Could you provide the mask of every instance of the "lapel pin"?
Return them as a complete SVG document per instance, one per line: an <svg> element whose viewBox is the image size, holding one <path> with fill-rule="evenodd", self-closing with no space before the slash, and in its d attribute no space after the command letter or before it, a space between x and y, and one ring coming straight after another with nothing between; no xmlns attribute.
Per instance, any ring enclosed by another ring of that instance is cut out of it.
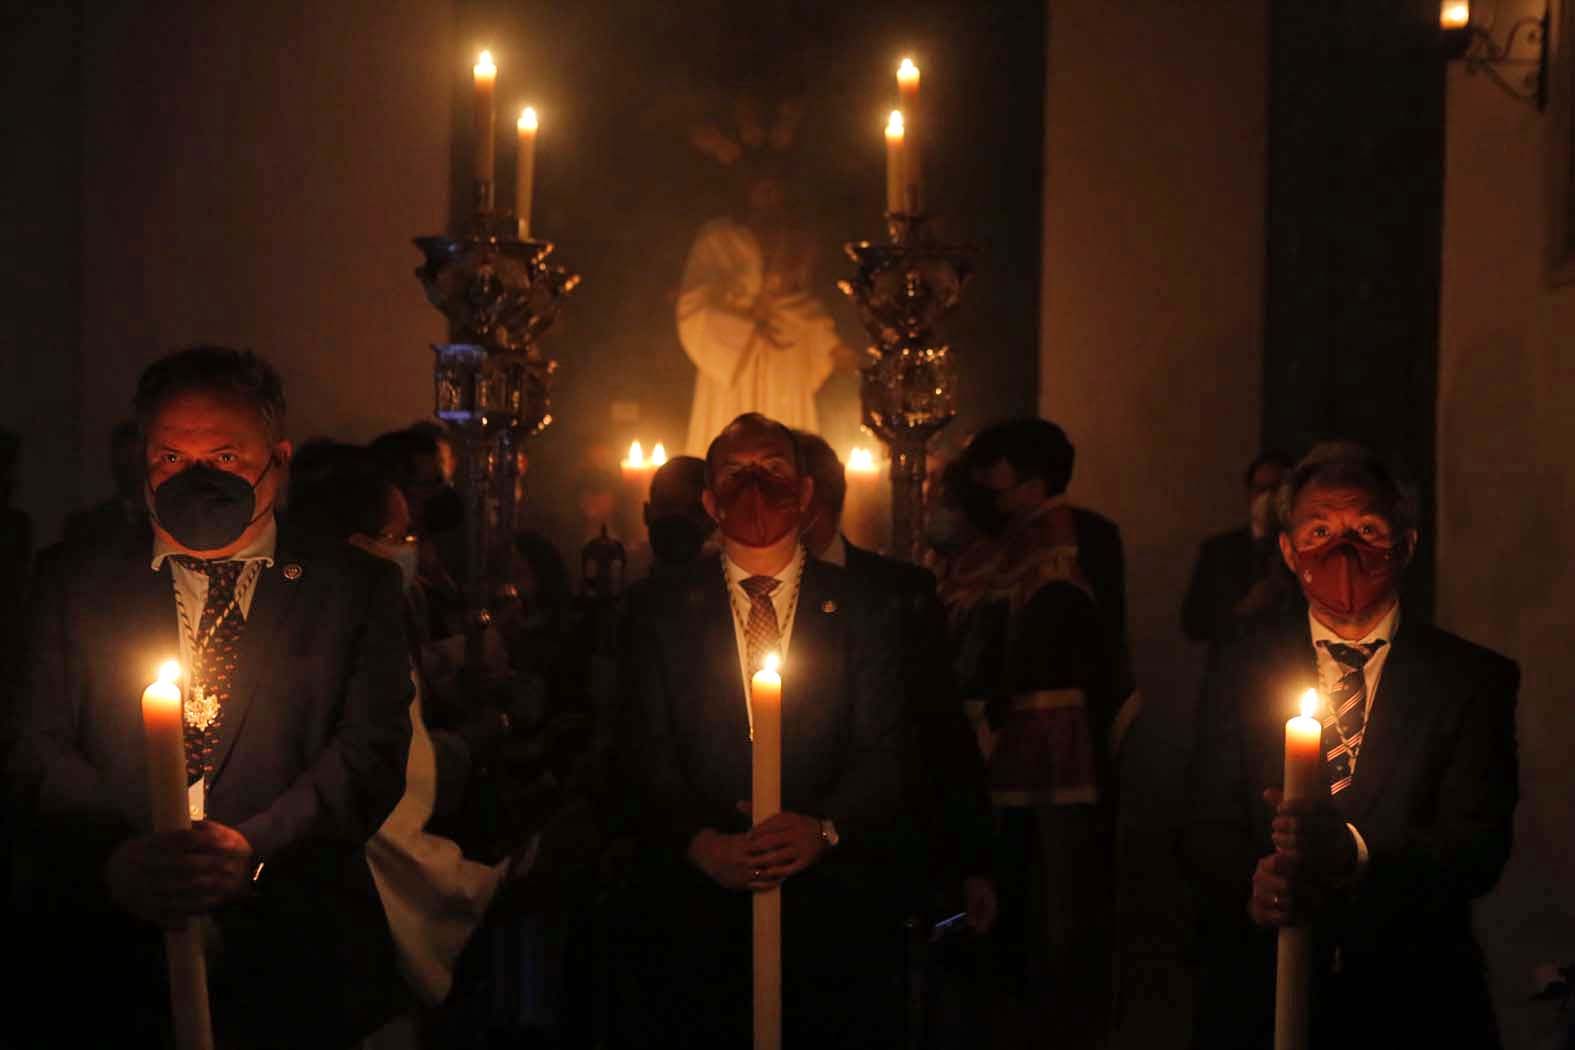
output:
<svg viewBox="0 0 1575 1050"><path fill-rule="evenodd" d="M291 581L296 581L302 576L303 571L300 565L295 563L291 563L284 566L282 572L285 579Z"/></svg>
<svg viewBox="0 0 1575 1050"><path fill-rule="evenodd" d="M834 614L837 610L837 605L835 601L831 600L826 600L821 606L821 611L826 614Z"/></svg>

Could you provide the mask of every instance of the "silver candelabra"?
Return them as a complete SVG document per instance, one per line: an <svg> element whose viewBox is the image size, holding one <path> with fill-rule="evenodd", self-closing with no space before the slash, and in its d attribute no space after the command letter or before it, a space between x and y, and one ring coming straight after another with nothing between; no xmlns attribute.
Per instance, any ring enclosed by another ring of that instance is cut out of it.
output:
<svg viewBox="0 0 1575 1050"><path fill-rule="evenodd" d="M888 447L891 461L893 555L915 562L921 557L924 515L924 486L929 442L956 416L957 374L952 348L939 336L937 325L960 302L961 290L973 273L972 250L937 242L927 234L925 214L888 214L889 240L883 243L849 242L844 250L857 267L855 278L839 282L840 289L855 301L863 325L873 341L859 370L863 423Z"/></svg>
<svg viewBox="0 0 1575 1050"><path fill-rule="evenodd" d="M474 674L481 668L482 633L492 619L491 605L506 586L507 548L521 519L524 442L550 424L551 383L557 364L540 349L539 338L553 323L565 297L581 282L578 274L551 260L555 246L549 241L517 239L512 214L480 211L471 232L463 237L423 236L413 240L426 259L415 271L430 301L448 320L452 342L434 345L434 413L460 434L466 484L466 667ZM491 194L477 196L485 206Z"/></svg>

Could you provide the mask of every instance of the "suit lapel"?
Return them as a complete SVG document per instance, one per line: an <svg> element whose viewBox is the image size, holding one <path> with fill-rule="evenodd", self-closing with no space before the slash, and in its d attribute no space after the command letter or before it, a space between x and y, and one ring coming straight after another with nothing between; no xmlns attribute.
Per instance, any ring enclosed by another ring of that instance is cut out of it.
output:
<svg viewBox="0 0 1575 1050"><path fill-rule="evenodd" d="M1423 716L1423 662L1418 658L1415 632L1408 632L1403 625L1392 644L1393 648L1383 669L1363 739L1351 785L1343 794L1343 810L1352 818L1365 815L1382 795L1383 787L1404 759L1407 751L1405 736L1414 738Z"/></svg>
<svg viewBox="0 0 1575 1050"><path fill-rule="evenodd" d="M136 639L133 651L146 654L151 659L149 681L153 670L165 659L181 659L179 618L176 609L172 579L168 559L155 572L149 568L144 551L127 566L127 593L130 603L130 622L135 624Z"/></svg>
<svg viewBox="0 0 1575 1050"><path fill-rule="evenodd" d="M748 723L747 700L740 673L741 663L734 623L734 615L724 573L719 570L696 582L695 600L698 614L689 629L680 633L680 652L688 648L688 638L698 637L703 641L697 652L718 654L717 658L706 662L700 672L710 680L700 683L699 697L715 698L716 707L708 713L707 723L724 728L724 740L748 740Z"/></svg>
<svg viewBox="0 0 1575 1050"><path fill-rule="evenodd" d="M277 647L277 636L297 601L297 597L307 584L301 581L304 574L282 546L276 553L274 564L263 568L257 583L240 641L240 649L233 692L226 705L215 756L214 781L220 777L238 736L242 730L251 703L267 677L281 662ZM291 578L285 577L286 566L291 567Z"/></svg>
<svg viewBox="0 0 1575 1050"><path fill-rule="evenodd" d="M811 560L806 563L793 616L793 632L790 640L789 661L784 667L782 696L784 737L789 733L799 706L800 697L820 693L816 683L825 670L825 661L816 656L828 651L828 634L831 618L822 611L825 605L835 606L828 598L825 564Z"/></svg>

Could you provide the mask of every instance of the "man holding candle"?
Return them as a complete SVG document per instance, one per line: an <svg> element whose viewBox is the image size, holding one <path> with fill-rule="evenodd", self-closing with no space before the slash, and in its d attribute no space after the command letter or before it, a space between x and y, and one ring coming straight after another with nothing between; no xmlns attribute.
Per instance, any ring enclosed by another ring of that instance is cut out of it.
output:
<svg viewBox="0 0 1575 1050"><path fill-rule="evenodd" d="M1191 777L1191 814L1181 845L1203 888L1195 1046L1265 1046L1273 1029L1274 929L1305 925L1311 948L1311 1045L1340 1047L1452 1045L1493 1048L1499 1042L1480 953L1471 931L1471 904L1492 888L1509 853L1517 784L1514 710L1519 674L1512 661L1403 614L1398 585L1419 541L1411 500L1382 462L1358 445L1332 443L1318 446L1291 472L1279 491L1282 557L1307 598L1308 613L1246 639L1225 654L1206 691ZM1282 800L1286 720L1309 685L1322 695L1322 789L1306 802Z"/></svg>
<svg viewBox="0 0 1575 1050"><path fill-rule="evenodd" d="M292 450L283 436L284 397L277 373L254 353L196 347L158 360L142 374L135 401L143 436L152 551L88 543L64 552L38 604L24 735L14 768L37 834L27 845L47 879L32 887L34 908L50 916L39 1010L63 1045L115 1045L129 1029L149 1038L168 1025L169 999L159 985L162 925L211 916L210 981L215 1029L220 1047L345 1046L383 1019L397 981L389 938L362 849L402 792L410 692L396 568L348 547L314 548L295 542L276 525L274 506ZM160 661L177 655L188 672L183 684L186 775L198 821L189 831L152 832L139 698Z"/></svg>
<svg viewBox="0 0 1575 1050"><path fill-rule="evenodd" d="M900 768L901 682L895 646L895 611L888 602L853 585L841 570L806 557L798 536L813 490L791 430L765 417L748 413L731 423L707 450L704 504L722 533L722 558L704 558L679 575L653 579L632 598L624 669L626 720L619 739L639 825L648 843L640 867L640 906L621 955L642 972L618 996L619 1045L745 1045L750 1027L750 894L781 888L784 1045L881 1046L896 1044L901 1032L901 916L893 888L912 880L893 860L903 810ZM752 827L747 811L751 790L751 714L747 684L758 664L771 651L781 654L781 813Z"/></svg>

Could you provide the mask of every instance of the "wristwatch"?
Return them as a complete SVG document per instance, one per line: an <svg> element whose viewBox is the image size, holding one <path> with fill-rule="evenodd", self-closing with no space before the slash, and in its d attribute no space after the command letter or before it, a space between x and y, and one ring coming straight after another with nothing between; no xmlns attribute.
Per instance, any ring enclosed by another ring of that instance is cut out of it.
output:
<svg viewBox="0 0 1575 1050"><path fill-rule="evenodd" d="M823 842L828 848L836 847L840 841L840 837L833 821L829 819L820 819L820 835Z"/></svg>

